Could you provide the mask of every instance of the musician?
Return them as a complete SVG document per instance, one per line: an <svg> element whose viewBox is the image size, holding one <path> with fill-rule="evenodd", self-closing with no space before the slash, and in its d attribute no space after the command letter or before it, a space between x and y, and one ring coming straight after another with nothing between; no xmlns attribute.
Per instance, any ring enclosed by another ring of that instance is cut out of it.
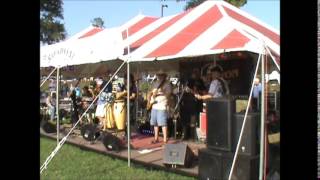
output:
<svg viewBox="0 0 320 180"><path fill-rule="evenodd" d="M102 126L105 121L105 114L106 110L105 110L107 102L107 93L111 93L112 91L112 85L110 82L109 84L99 96L97 102L97 106L96 110L95 115L98 119L99 121L99 125ZM106 83L102 78L98 78L96 81L96 90L95 90L98 94L101 91L106 84Z"/></svg>
<svg viewBox="0 0 320 180"><path fill-rule="evenodd" d="M212 77L211 72L211 70L207 70L209 71L206 71L204 75L203 74L202 79L205 85L206 89L209 89L210 85L210 84L212 80L211 75Z"/></svg>
<svg viewBox="0 0 320 180"><path fill-rule="evenodd" d="M202 110L202 100L197 100L199 99L195 98L194 94L205 94L206 92L206 88L204 83L202 79L201 78L199 69L193 69L192 74L190 79L188 79L186 85L191 90L187 90L184 94L182 98L181 106L180 111L181 109L181 114L180 114L183 130L183 134L182 139L185 140L191 138L194 140L196 136L196 129L195 129L199 123L199 115Z"/></svg>
<svg viewBox="0 0 320 180"><path fill-rule="evenodd" d="M130 124L133 125L134 125L136 121L135 120L135 102L137 95L137 88L135 82L135 80L133 74L130 74L129 81L130 79L130 94L129 98L130 102ZM117 99L119 99L123 98L125 101L126 103L127 95L127 74L125 74L124 77L124 85L120 87L120 90L121 92L117 94Z"/></svg>
<svg viewBox="0 0 320 180"><path fill-rule="evenodd" d="M222 71L222 70L219 66L215 66L215 67L211 69L211 73L212 79L208 93L209 94L204 95L196 94L195 97L200 100L208 100L214 98L218 98L229 94L229 89L227 84L225 80L221 77Z"/></svg>
<svg viewBox="0 0 320 180"><path fill-rule="evenodd" d="M163 142L165 145L168 141L168 133L167 120L169 116L168 110L169 111L168 101L170 96L172 92L172 88L170 82L166 80L167 76L168 75L161 70L155 75L157 76L157 80L154 84L151 92L149 98L149 105L152 105L151 112L151 117L150 122L151 126L154 126L154 140L151 141L152 144L159 142L158 138L159 130L159 126L163 127L162 128L163 136Z"/></svg>
<svg viewBox="0 0 320 180"><path fill-rule="evenodd" d="M71 107L71 118L72 126L74 126L76 122L77 122L79 118L79 114L78 112L79 108L78 106L79 102L79 98L77 96L76 89L72 87L72 83L71 85L71 89L70 87L71 92L69 96L72 102ZM77 87L80 82L80 80L79 78L75 86L73 87Z"/></svg>

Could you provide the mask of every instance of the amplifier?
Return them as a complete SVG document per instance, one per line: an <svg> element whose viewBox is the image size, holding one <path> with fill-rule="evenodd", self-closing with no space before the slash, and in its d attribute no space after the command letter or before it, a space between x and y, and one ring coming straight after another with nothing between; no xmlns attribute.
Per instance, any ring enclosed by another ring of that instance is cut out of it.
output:
<svg viewBox="0 0 320 180"><path fill-rule="evenodd" d="M245 112L248 104L248 99L236 99L235 102L236 109L236 113Z"/></svg>

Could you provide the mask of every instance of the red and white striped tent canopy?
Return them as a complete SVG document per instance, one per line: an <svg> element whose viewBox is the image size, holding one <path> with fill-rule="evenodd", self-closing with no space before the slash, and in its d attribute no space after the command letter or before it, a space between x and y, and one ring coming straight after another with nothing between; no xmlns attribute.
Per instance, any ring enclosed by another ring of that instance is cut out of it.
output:
<svg viewBox="0 0 320 180"><path fill-rule="evenodd" d="M41 47L40 52L40 67L58 66L62 67L65 66L85 64L94 63L111 60L118 59L123 53L123 41L120 32L117 27L115 28L108 28L104 29L90 26L84 30L78 33L65 41L58 43Z"/></svg>
<svg viewBox="0 0 320 180"><path fill-rule="evenodd" d="M204 3L188 11L174 15L161 18L151 17L139 15L132 19L131 21L120 28L126 47L130 46L130 59L133 61L145 61L175 59L175 58L199 56L234 51L247 51L257 53L267 53L263 51L264 47L268 48L278 66L280 62L280 39L279 32L273 28L247 13L223 1L205 1ZM128 53L126 48L125 53Z"/></svg>
<svg viewBox="0 0 320 180"><path fill-rule="evenodd" d="M47 46L41 47L41 59L40 63L41 67L75 65L100 62L117 59L129 59L132 61L145 61L175 59L175 58L199 56L214 54L233 51L247 51L257 53L263 53L263 47L268 48L275 60L278 66L280 62L280 39L279 32L273 28L247 13L223 1L205 1L204 3L188 11L174 15L161 18L139 15L135 17L123 25L119 27L107 29L103 29L90 26L67 40L63 42ZM130 45L130 57L126 56L128 48Z"/></svg>

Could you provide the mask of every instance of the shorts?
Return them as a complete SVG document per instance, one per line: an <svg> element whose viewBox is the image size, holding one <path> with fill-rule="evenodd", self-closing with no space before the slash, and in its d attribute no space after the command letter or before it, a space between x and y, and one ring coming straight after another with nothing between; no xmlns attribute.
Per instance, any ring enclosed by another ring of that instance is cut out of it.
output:
<svg viewBox="0 0 320 180"><path fill-rule="evenodd" d="M152 109L151 111L151 115L150 124L153 126L167 126L168 112L166 110L162 110Z"/></svg>
<svg viewBox="0 0 320 180"><path fill-rule="evenodd" d="M105 111L106 113L105 106L104 104L100 104L102 105L97 105L96 112L95 111L95 116L104 117L105 117Z"/></svg>

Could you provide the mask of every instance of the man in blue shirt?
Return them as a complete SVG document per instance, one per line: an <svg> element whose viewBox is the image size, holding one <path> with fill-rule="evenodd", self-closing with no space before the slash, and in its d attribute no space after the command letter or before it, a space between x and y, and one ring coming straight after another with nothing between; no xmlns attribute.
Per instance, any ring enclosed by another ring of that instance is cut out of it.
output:
<svg viewBox="0 0 320 180"><path fill-rule="evenodd" d="M254 111L258 111L260 106L260 95L262 88L262 86L260 82L259 78L255 78L254 83L252 98L252 110Z"/></svg>

